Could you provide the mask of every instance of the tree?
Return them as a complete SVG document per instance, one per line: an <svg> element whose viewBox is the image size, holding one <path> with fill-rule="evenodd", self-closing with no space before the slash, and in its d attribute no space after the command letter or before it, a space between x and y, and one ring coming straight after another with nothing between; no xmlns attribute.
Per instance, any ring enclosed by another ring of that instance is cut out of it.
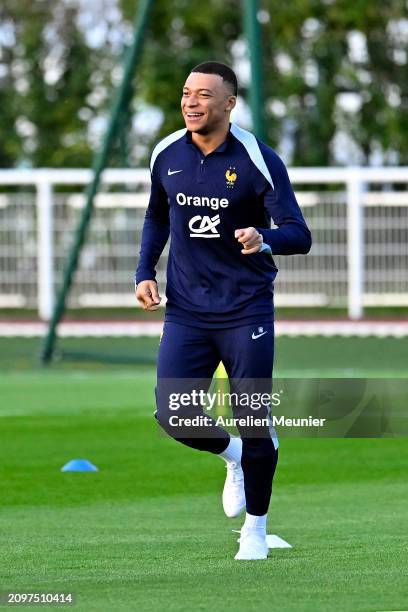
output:
<svg viewBox="0 0 408 612"><path fill-rule="evenodd" d="M13 165L19 157L22 145L21 139L16 129L16 125L19 113L17 101L15 76L13 70L16 55L15 50L16 43L13 19L9 9L8 2L4 2L0 7L0 21L1 25L0 34L0 106L1 110L0 115L0 167L8 167Z"/></svg>
<svg viewBox="0 0 408 612"><path fill-rule="evenodd" d="M92 89L92 81L101 55L89 49L78 26L78 7L60 0L54 3L38 0L20 0L13 2L6 0L0 15L0 32L8 23L13 37L17 42L12 49L2 49L2 55L6 50L9 56L7 77L0 85L0 97L5 101L6 115L2 114L2 149L12 153L2 162L4 166L22 163L37 166L89 166L92 152L88 136L88 123L97 110L87 101ZM17 128L20 137L13 139L11 132Z"/></svg>
<svg viewBox="0 0 408 612"><path fill-rule="evenodd" d="M89 166L91 153L87 137L87 124L80 116L80 111L86 104L86 97L91 92L90 81L91 71L89 50L86 46L76 24L77 9L61 2L54 4L38 1L32 2L26 1L25 13L28 17L20 25L20 38L25 67L24 77L29 85L23 100L23 110L28 121L35 126L36 135L31 154L31 160L34 166Z"/></svg>
<svg viewBox="0 0 408 612"><path fill-rule="evenodd" d="M274 0L260 0L264 57L263 67L268 143L284 153L287 162L299 165L327 165L340 162L338 140L340 136L360 152L354 161L370 163L375 153L382 155L384 163L408 164L407 59L406 4L404 0L294 0L284 3ZM104 14L76 0L4 0L0 9L0 102L2 106L0 117L0 166L15 165L23 162L39 166L89 166L93 152L99 145L103 126L108 116L113 87L117 83L126 43L131 39L136 7L134 0L112 0L104 6ZM235 43L243 38L241 5L231 0L207 0L203 10L188 0L155 0L140 66L137 70L129 115L123 116L122 129L110 158L113 165L146 164L149 150L157 139L183 125L179 109L181 88L186 74L196 64L206 59L217 59L240 67ZM145 108L155 108L162 122L137 127L137 116L149 117ZM96 25L82 26L83 14L93 10ZM245 81L240 93L246 96Z"/></svg>
<svg viewBox="0 0 408 612"><path fill-rule="evenodd" d="M381 149L386 164L388 158L393 163L408 164L408 144L405 136L407 125L407 90L406 51L407 35L403 31L403 18L407 18L407 6L402 0L392 0L386 3L376 0L340 0L334 1L296 0L283 4L273 0L268 0L266 4L271 19L265 28L265 70L272 78L266 80L267 97L276 103L267 105L270 111L269 134L273 142L279 142L285 129L293 135L293 163L303 165L324 165L336 163L335 136L341 132L353 141L360 150L360 163L369 163L373 152ZM348 110L341 105L341 94L352 94L354 108Z"/></svg>

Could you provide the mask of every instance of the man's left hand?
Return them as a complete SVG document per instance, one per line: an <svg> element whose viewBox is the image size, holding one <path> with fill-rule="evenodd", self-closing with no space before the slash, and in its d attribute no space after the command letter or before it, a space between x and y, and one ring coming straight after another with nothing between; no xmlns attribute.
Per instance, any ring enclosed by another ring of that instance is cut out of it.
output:
<svg viewBox="0 0 408 612"><path fill-rule="evenodd" d="M261 249L263 242L263 238L261 234L253 227L247 227L249 228L239 229L235 230L235 234L234 235L237 239L239 243L243 244L243 248L241 251L242 254L247 255L257 253Z"/></svg>

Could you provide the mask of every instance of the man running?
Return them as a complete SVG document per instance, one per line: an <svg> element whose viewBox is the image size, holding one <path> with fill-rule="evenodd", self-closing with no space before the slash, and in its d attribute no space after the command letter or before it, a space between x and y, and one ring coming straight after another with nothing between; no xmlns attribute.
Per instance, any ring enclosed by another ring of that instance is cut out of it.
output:
<svg viewBox="0 0 408 612"><path fill-rule="evenodd" d="M151 159L151 194L143 229L140 258L136 274L136 297L146 310L156 310L161 301L156 282L155 267L170 235L171 240L167 271L165 324L158 357L156 397L158 422L172 437L195 449L220 455L226 461L227 475L223 493L223 506L228 517L238 516L246 507L246 518L241 532L240 547L235 559L266 559L268 552L266 541L266 522L278 452L278 442L273 428L266 424L271 410L266 406L255 414L264 422L256 431L249 425L239 427L240 437L232 437L209 417L194 427L180 427L169 404L168 381L183 381L190 391L207 388L217 366L222 360L233 389L260 389L271 392L274 346L273 284L277 271L272 255L306 254L311 248L311 236L296 200L284 164L275 152L249 132L230 122L230 114L236 104L237 82L235 73L226 65L213 61L200 64L191 71L183 88L181 108L186 127L166 137L154 148ZM192 402L177 409L177 417L203 416L202 406ZM247 417L252 409L238 404L233 406L234 416Z"/></svg>

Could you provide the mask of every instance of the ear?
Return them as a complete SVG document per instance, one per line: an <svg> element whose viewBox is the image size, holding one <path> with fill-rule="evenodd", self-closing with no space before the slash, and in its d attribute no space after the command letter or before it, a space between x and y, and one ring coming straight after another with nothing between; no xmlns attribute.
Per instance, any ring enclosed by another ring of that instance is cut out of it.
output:
<svg viewBox="0 0 408 612"><path fill-rule="evenodd" d="M234 96L229 96L227 102L225 110L227 112L231 112L236 105L236 97Z"/></svg>

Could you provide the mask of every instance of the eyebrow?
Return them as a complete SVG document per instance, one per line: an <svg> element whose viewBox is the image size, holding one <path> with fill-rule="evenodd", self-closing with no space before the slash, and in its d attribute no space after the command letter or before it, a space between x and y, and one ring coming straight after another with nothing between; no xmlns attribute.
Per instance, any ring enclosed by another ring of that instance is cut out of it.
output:
<svg viewBox="0 0 408 612"><path fill-rule="evenodd" d="M197 90L199 92L204 92L204 91L212 94L214 92L211 90L206 88L202 88ZM184 86L183 89L184 90L189 90L190 92L190 88L188 86Z"/></svg>

